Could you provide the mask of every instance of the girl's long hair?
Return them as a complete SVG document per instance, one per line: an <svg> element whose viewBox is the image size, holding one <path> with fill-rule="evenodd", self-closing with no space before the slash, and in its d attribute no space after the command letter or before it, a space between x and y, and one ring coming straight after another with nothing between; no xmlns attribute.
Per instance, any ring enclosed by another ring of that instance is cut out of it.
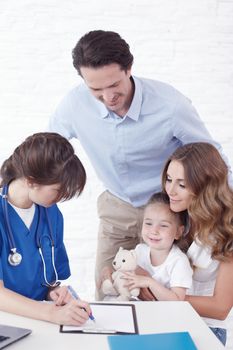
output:
<svg viewBox="0 0 233 350"><path fill-rule="evenodd" d="M214 146L208 143L199 142L187 144L178 148L168 160L164 168L162 177L163 189L165 190L167 171L170 162L174 160L180 162L184 168L185 186L189 189L193 196L190 206L187 208L190 220L190 230L189 234L194 238L198 238L201 243L210 247L213 258L220 260L233 256L233 192L228 183L228 168L218 151Z"/></svg>

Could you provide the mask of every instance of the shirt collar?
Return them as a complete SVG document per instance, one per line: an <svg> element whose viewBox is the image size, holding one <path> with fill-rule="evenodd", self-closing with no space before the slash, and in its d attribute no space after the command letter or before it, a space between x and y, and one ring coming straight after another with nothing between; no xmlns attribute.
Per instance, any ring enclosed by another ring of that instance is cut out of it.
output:
<svg viewBox="0 0 233 350"><path fill-rule="evenodd" d="M131 103L130 107L126 115L128 117L135 121L137 121L139 118L140 113L141 109L142 101L142 89L141 82L136 78L132 76L133 77L131 77L134 83L134 89L135 87L133 99ZM101 118L105 118L109 116L110 115L109 111L102 102L98 101L97 102L99 103L100 107L100 114Z"/></svg>
<svg viewBox="0 0 233 350"><path fill-rule="evenodd" d="M97 100L98 104L99 102L100 108L100 117L104 119L105 118L109 116L109 112L108 110L103 103Z"/></svg>
<svg viewBox="0 0 233 350"><path fill-rule="evenodd" d="M139 119L140 111L141 111L142 99L142 87L140 81L136 78L132 76L132 77L134 84L135 89L133 99L131 103L130 107L126 115L128 117L136 121Z"/></svg>

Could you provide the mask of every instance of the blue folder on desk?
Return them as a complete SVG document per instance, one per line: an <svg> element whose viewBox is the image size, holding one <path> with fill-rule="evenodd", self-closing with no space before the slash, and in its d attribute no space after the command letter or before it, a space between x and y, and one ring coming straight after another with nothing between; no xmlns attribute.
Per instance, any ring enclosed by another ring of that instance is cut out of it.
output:
<svg viewBox="0 0 233 350"><path fill-rule="evenodd" d="M175 332L173 333L146 334L140 335L120 335L108 336L108 340L109 344L111 350L127 350L131 349L136 350L198 350L194 343L189 333L187 332Z"/></svg>

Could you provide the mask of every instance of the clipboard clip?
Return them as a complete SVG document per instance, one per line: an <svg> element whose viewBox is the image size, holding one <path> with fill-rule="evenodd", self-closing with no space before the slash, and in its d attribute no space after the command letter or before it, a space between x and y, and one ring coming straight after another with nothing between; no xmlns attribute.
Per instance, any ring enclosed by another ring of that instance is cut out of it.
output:
<svg viewBox="0 0 233 350"><path fill-rule="evenodd" d="M97 333L102 334L100 333L104 334L108 333L109 334L114 334L118 332L115 330L100 328L86 328L81 331L84 333Z"/></svg>

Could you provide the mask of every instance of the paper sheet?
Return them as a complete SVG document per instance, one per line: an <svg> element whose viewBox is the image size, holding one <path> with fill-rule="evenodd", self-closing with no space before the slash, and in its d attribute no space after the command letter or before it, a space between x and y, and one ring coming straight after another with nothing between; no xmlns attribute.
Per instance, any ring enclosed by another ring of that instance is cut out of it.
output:
<svg viewBox="0 0 233 350"><path fill-rule="evenodd" d="M137 323L134 305L130 304L105 304L100 303L96 304L94 303L89 305L91 305L92 313L95 318L95 322L89 319L82 327L66 326L62 326L62 332L78 332L108 333L113 333L117 332L130 333L134 334L138 332Z"/></svg>

